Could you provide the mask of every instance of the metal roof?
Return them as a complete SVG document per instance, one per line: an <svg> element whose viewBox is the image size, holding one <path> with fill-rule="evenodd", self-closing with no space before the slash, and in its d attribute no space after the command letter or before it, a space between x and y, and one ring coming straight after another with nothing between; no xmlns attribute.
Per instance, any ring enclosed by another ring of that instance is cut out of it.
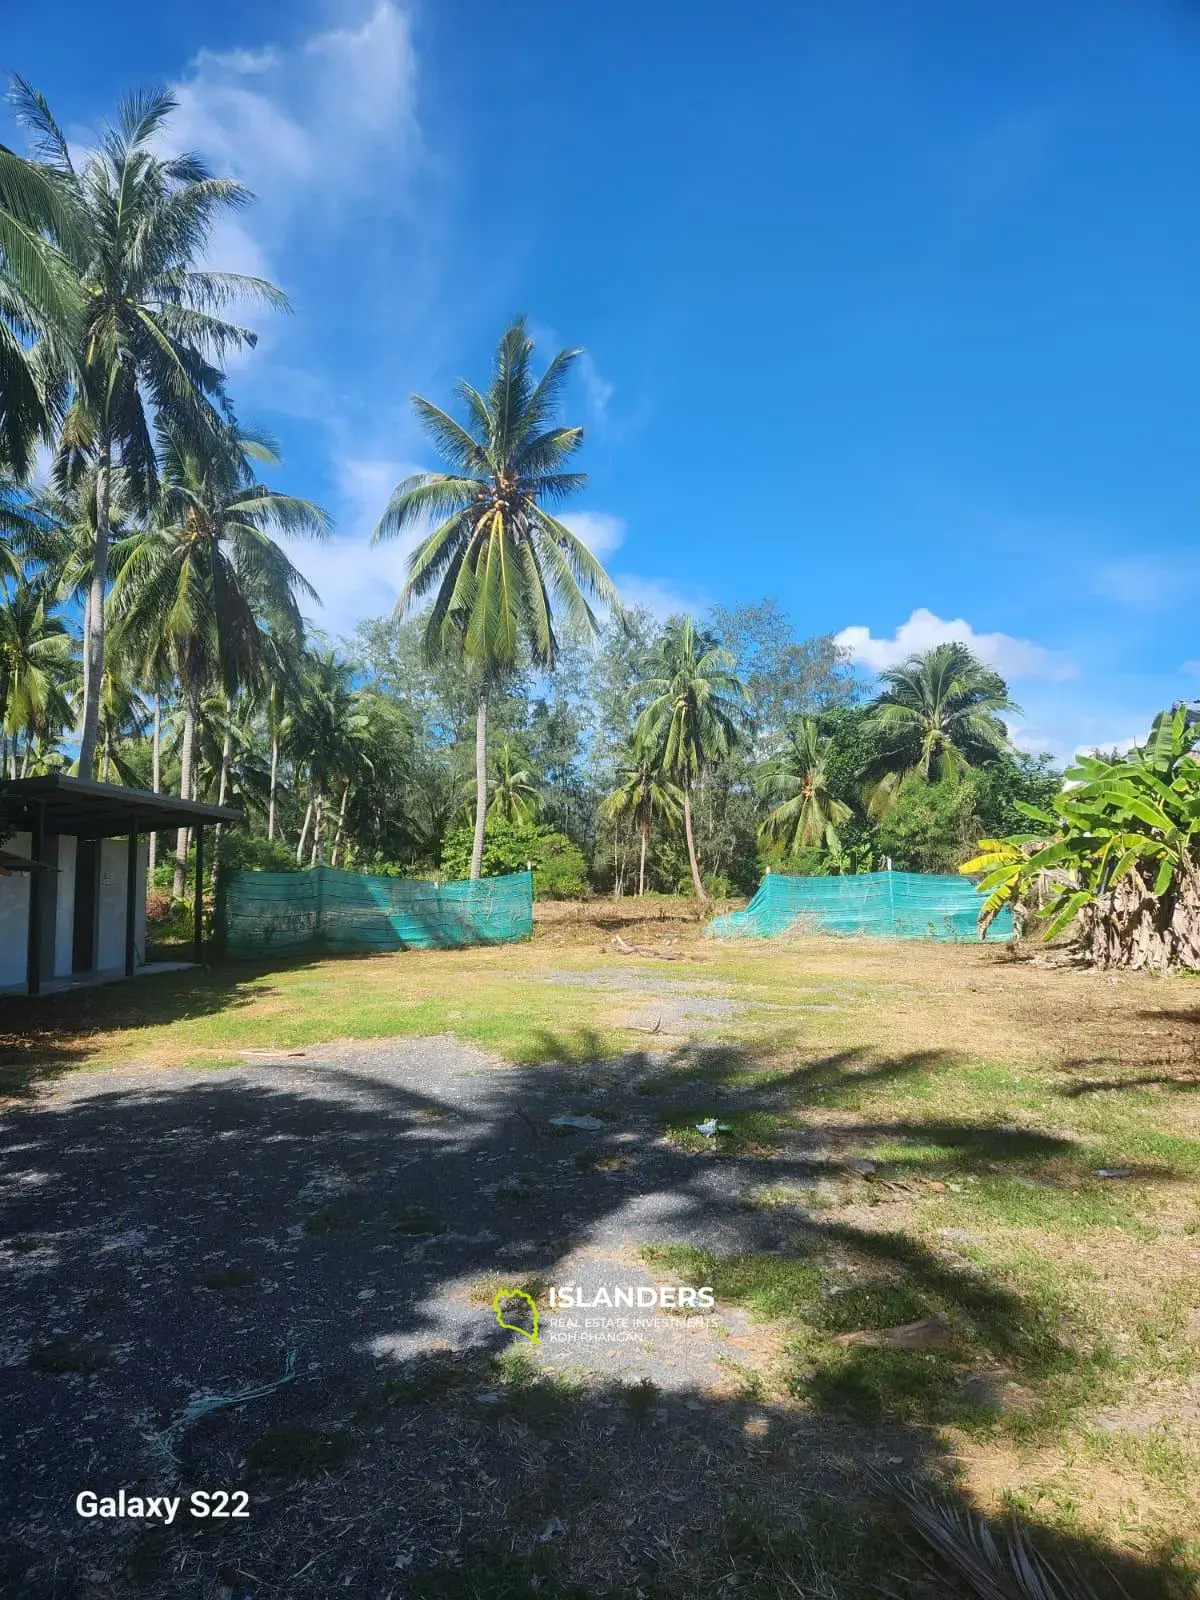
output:
<svg viewBox="0 0 1200 1600"><path fill-rule="evenodd" d="M0 874L10 874L14 872L31 872L44 871L54 872L58 870L48 865L8 851L0 848Z"/></svg>
<svg viewBox="0 0 1200 1600"><path fill-rule="evenodd" d="M55 773L40 777L0 780L0 820L12 828L30 824L41 810L47 832L97 838L176 827L238 823L242 813L234 808L189 801L182 798Z"/></svg>

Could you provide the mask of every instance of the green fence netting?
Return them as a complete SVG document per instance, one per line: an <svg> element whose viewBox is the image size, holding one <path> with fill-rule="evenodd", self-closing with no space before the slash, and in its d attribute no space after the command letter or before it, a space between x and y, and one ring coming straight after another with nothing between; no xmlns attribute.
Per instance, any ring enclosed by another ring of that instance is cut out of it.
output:
<svg viewBox="0 0 1200 1600"><path fill-rule="evenodd" d="M226 954L235 959L252 959L270 955L437 948L512 942L532 935L532 878L530 872L441 884L426 881L356 874L325 867L298 873L235 872L226 879L220 899L220 928Z"/></svg>
<svg viewBox="0 0 1200 1600"><path fill-rule="evenodd" d="M972 883L961 876L882 872L840 876L804 877L768 873L746 910L714 918L707 931L716 938L773 937L790 932L859 935L886 938L922 938L940 940L977 940L977 922L981 901ZM1010 912L1006 907L991 925L988 937L997 940L1011 939L1014 931Z"/></svg>

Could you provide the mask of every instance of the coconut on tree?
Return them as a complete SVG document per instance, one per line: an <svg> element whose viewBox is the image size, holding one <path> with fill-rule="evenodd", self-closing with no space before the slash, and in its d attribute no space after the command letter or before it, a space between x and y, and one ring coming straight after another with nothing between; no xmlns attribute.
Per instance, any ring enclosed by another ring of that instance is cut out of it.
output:
<svg viewBox="0 0 1200 1600"><path fill-rule="evenodd" d="M526 654L535 667L552 671L559 648L559 622L583 637L595 637L599 627L590 601L618 610L616 591L597 558L552 510L585 485L587 475L566 468L583 443L583 428L557 422L564 386L581 350L559 351L538 380L532 371L533 342L520 318L501 336L486 394L461 380L455 390L466 420L461 422L419 395L413 407L449 470L414 474L398 484L373 534L375 544L435 523L409 558L407 579L397 607L402 614L431 598L423 639L427 658L458 661L473 677L476 703L475 812L470 878L481 876L488 797L488 700Z"/></svg>

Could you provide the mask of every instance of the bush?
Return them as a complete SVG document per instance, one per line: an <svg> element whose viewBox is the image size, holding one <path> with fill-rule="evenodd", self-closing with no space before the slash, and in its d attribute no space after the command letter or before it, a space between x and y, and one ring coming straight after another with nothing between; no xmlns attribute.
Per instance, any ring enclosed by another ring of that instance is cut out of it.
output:
<svg viewBox="0 0 1200 1600"><path fill-rule="evenodd" d="M242 870L273 872L297 872L303 869L296 863L295 850L281 840L271 840L250 835L238 829L223 832L218 855L220 869L227 872Z"/></svg>
<svg viewBox="0 0 1200 1600"><path fill-rule="evenodd" d="M497 819L486 822L483 862L483 876L501 875L525 870L527 861L532 865L534 893L537 898L572 898L585 896L588 892L587 867L583 853L565 836L544 825L511 822ZM473 827L465 826L448 833L443 845L442 874L447 879L464 879L469 876L473 841Z"/></svg>
<svg viewBox="0 0 1200 1600"><path fill-rule="evenodd" d="M895 870L931 873L953 873L972 852L977 832L974 791L970 783L924 782L914 778L902 786L878 826L876 847L879 857L890 856Z"/></svg>

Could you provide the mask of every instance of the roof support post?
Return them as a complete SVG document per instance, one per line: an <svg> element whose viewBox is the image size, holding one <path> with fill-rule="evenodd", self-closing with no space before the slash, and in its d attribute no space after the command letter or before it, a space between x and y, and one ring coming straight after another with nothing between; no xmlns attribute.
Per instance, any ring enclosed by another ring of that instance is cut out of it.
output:
<svg viewBox="0 0 1200 1600"><path fill-rule="evenodd" d="M29 894L27 980L28 994L35 995L40 992L41 976L42 879L48 875L34 869L29 874ZM40 864L44 853L45 837L45 802L39 801L31 822L30 859Z"/></svg>
<svg viewBox="0 0 1200 1600"><path fill-rule="evenodd" d="M133 977L135 969L135 919L137 889L138 843L137 819L136 814L131 817L127 856L125 920L125 976Z"/></svg>
<svg viewBox="0 0 1200 1600"><path fill-rule="evenodd" d="M196 824L195 829L195 886L194 909L193 958L197 964L202 960L203 921L203 843L204 829L202 824Z"/></svg>

